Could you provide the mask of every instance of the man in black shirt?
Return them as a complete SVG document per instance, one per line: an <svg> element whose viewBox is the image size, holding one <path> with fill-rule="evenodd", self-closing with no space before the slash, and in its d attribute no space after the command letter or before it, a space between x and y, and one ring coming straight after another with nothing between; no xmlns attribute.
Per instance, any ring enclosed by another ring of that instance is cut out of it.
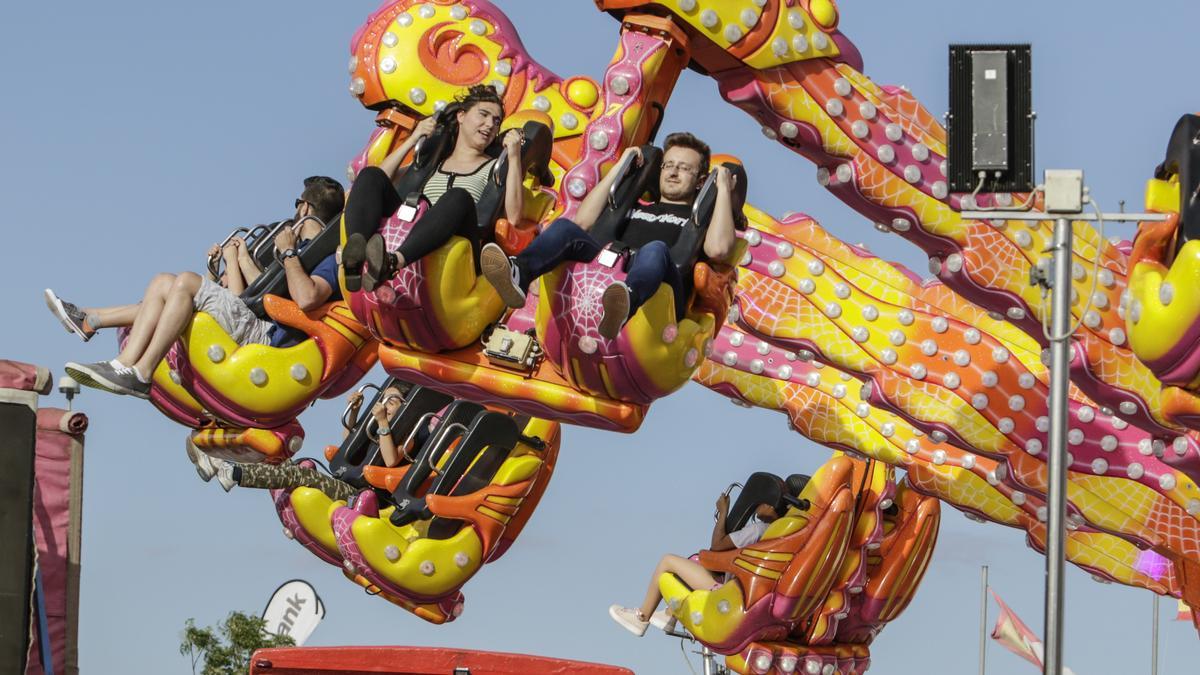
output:
<svg viewBox="0 0 1200 675"><path fill-rule="evenodd" d="M636 251L624 282L618 282L606 288L602 297L603 315L599 328L600 335L614 339L628 318L666 282L675 290L678 303L683 284L670 256L670 250L688 221L697 192L708 172L711 152L709 146L688 132L673 133L665 139L663 161L659 178L660 201L633 207L620 237L622 242ZM617 177L610 171L584 199L573 221L561 217L550 225L518 256L510 258L495 244L486 245L481 252L481 265L484 275L510 307L518 308L524 305L528 284L565 261L590 262L604 247L587 232L602 214L609 191ZM717 201L703 246L704 256L720 260L729 254L736 242L732 201L732 178L724 166L717 168ZM640 148L627 148L621 159L634 154L639 164L642 160Z"/></svg>

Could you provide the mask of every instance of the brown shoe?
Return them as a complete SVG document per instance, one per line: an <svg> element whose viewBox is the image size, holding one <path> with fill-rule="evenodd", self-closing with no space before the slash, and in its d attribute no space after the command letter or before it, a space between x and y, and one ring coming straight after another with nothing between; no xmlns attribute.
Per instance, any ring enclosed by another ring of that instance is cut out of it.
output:
<svg viewBox="0 0 1200 675"><path fill-rule="evenodd" d="M629 288L624 282L617 282L604 289L601 301L603 313L598 330L599 334L609 340L616 338L628 318L631 302Z"/></svg>
<svg viewBox="0 0 1200 675"><path fill-rule="evenodd" d="M381 235L375 234L367 241L365 249L366 266L362 276L362 290L371 292L388 280L395 276L397 269L397 259L395 254L387 251L385 239Z"/></svg>
<svg viewBox="0 0 1200 675"><path fill-rule="evenodd" d="M341 252L341 263L343 270L346 288L350 292L356 292L360 290L362 285L362 268L366 258L366 240L360 233L354 233L349 236Z"/></svg>
<svg viewBox="0 0 1200 675"><path fill-rule="evenodd" d="M519 284L518 269L514 263L496 243L488 243L482 249L480 255L480 265L482 273L487 280L496 290L508 307L515 309L523 307L526 302L526 292Z"/></svg>

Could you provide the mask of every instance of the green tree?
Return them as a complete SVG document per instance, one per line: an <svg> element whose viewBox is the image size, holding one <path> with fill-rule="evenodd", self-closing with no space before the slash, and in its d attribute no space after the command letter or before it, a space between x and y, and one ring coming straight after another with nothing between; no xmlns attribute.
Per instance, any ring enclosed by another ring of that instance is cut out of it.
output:
<svg viewBox="0 0 1200 675"><path fill-rule="evenodd" d="M268 633L265 628L265 622L262 618L235 611L229 614L224 621L214 627L198 628L191 617L186 621L179 650L181 654L191 659L193 675L240 675L248 672L252 655L257 649L294 645L293 637Z"/></svg>

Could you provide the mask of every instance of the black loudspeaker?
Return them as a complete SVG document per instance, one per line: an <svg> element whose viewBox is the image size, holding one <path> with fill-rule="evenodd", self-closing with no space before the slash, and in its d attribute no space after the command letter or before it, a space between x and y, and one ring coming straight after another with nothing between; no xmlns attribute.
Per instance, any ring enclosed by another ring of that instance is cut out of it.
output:
<svg viewBox="0 0 1200 675"><path fill-rule="evenodd" d="M948 178L950 192L1028 192L1034 188L1034 168L1031 47L1027 45L951 45L949 53ZM980 187L980 171L985 176Z"/></svg>
<svg viewBox="0 0 1200 675"><path fill-rule="evenodd" d="M30 632L33 552L32 526L34 453L36 438L36 410L24 404L5 402L0 404L0 463L4 468L0 473L0 600L0 664L11 664L11 671L4 667L5 672L24 672Z"/></svg>

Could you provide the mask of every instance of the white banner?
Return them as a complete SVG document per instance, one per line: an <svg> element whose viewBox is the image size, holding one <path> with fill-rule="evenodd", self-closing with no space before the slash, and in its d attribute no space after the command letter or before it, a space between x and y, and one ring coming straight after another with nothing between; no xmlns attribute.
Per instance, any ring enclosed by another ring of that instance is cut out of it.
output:
<svg viewBox="0 0 1200 675"><path fill-rule="evenodd" d="M308 582L297 579L283 583L273 594L262 614L266 631L279 635L290 635L298 646L302 646L324 617L325 609L315 590Z"/></svg>

